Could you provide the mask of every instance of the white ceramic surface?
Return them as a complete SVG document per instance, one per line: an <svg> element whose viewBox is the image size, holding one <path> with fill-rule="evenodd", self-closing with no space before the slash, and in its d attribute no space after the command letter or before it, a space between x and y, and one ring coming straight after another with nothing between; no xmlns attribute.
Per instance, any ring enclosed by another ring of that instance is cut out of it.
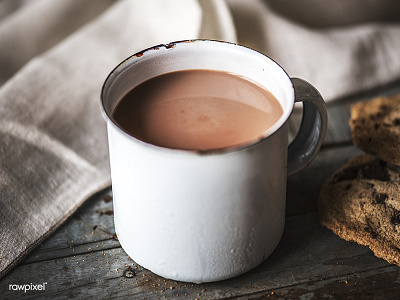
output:
<svg viewBox="0 0 400 300"><path fill-rule="evenodd" d="M233 44L210 41L192 41L175 43L146 50L129 58L115 69L106 80L102 93L103 104L108 131L115 225L118 238L124 250L137 263L157 274L170 279L192 282L207 282L231 278L252 269L266 259L277 246L284 229L286 197L288 130L287 120L294 106L294 90L291 80L281 68L267 57L255 51ZM285 113L274 126L264 134L263 139L244 146L207 152L168 149L148 144L128 135L112 121L111 112L120 98L135 86L156 75L182 69L211 69L236 73L254 80L272 92L281 103Z"/></svg>

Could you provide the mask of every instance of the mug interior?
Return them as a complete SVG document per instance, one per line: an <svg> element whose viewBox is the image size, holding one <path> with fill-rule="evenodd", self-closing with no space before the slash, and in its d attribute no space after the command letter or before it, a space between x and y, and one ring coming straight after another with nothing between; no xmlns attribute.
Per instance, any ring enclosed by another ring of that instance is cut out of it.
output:
<svg viewBox="0 0 400 300"><path fill-rule="evenodd" d="M204 40L194 40L171 43L172 44L156 46L135 54L124 61L113 70L105 81L101 95L102 101L102 107L106 115L115 125L119 127L113 119L112 114L119 101L131 90L143 82L158 75L176 71L195 69L200 69L220 71L236 74L255 82L271 92L280 103L283 109L283 114L276 123L262 134L263 139L272 134L284 124L291 114L294 104L294 90L291 80L282 68L268 57L252 49L232 43Z"/></svg>

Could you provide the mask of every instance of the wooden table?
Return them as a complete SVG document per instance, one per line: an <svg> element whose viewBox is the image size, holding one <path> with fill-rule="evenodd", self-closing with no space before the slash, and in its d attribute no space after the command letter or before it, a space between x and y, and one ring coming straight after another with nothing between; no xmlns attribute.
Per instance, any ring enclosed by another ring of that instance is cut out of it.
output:
<svg viewBox="0 0 400 300"><path fill-rule="evenodd" d="M164 279L137 265L122 249L114 233L112 197L110 189L100 192L91 198L48 239L36 249L19 265L0 281L0 299L54 299L87 298L158 299L162 298L205 299L341 299L345 298L358 299L400 299L400 268L374 256L370 249L351 242L346 242L318 223L317 200L320 188L326 178L346 161L361 152L352 145L350 130L348 124L351 103L381 95L400 93L400 82L383 88L328 104L329 126L327 136L323 148L312 164L306 169L288 179L287 208L287 216L284 233L280 243L271 256L262 264L248 273L233 279L220 282L201 284L184 283ZM32 284L45 283L45 291L9 291L9 284ZM300 111L295 111L291 123L291 127L294 132L300 118ZM135 211L131 217L135 219Z"/></svg>

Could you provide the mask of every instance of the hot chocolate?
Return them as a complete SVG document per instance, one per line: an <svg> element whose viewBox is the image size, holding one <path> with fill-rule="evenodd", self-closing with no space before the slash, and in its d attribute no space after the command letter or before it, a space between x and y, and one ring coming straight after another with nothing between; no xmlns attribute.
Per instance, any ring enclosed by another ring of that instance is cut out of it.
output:
<svg viewBox="0 0 400 300"><path fill-rule="evenodd" d="M245 78L231 73L208 70L185 70L163 74L150 79L137 86L124 96L115 109L113 115L115 122L129 134L146 142L160 146L179 149L205 150L229 147L243 144L257 139L281 117L283 110L279 102L268 90Z"/></svg>

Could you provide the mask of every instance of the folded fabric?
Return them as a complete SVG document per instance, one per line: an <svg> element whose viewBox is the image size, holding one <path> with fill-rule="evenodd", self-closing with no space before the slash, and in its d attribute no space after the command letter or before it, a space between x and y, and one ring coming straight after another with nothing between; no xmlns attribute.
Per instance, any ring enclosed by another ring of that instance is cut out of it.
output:
<svg viewBox="0 0 400 300"><path fill-rule="evenodd" d="M259 0L168 0L118 0L33 0L27 1L3 0L0 6L0 49L0 269L1 278L31 250L48 236L91 195L110 184L106 130L99 107L101 85L112 68L131 54L153 45L186 39L204 38L230 41L246 45L270 56L285 68L289 75L301 77L313 83L328 101L396 80L400 79L400 57L397 52L400 41L400 25L396 23L362 23L336 27L328 26L316 27L284 13L271 2Z"/></svg>
<svg viewBox="0 0 400 300"><path fill-rule="evenodd" d="M245 4L240 0L227 0L230 6L235 23L239 43L248 45L270 56L276 61L293 77L301 77L316 86L327 102L380 86L400 79L400 56L398 52L400 45L400 4L392 0L335 0L328 3L315 0L268 0L264 2L259 0L247 0ZM376 22L384 20L389 22Z"/></svg>
<svg viewBox="0 0 400 300"><path fill-rule="evenodd" d="M1 43L0 52L0 84L5 81L32 58L55 45L75 30L79 28L102 12L113 3L113 0L61 0L57 1L49 0L28 1L12 14L10 14L0 22L0 39ZM5 10L11 10L16 8L10 4L17 5L19 1L11 0L6 0L2 2Z"/></svg>

